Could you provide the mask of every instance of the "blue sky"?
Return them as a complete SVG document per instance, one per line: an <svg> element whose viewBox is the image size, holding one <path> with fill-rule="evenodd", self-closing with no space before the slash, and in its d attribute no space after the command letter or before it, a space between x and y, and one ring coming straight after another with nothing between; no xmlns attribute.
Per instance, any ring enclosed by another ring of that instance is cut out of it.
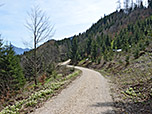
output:
<svg viewBox="0 0 152 114"><path fill-rule="evenodd" d="M72 36L76 34L81 33L87 30L92 24L97 22L100 18L104 16L104 14L108 15L109 14L116 10L117 4L116 5L117 0L66 0L1 0L0 3L5 5L0 7L0 32L4 41L8 41L15 45L15 46L24 48L25 47L23 43L25 41L27 41L32 42L31 35L30 34L25 26L26 22L27 17L28 18L27 14L33 6L37 6L38 5L42 10L46 12L47 16L49 16L51 21L51 24L54 25L54 30L56 31L53 37L53 39L57 40Z"/></svg>

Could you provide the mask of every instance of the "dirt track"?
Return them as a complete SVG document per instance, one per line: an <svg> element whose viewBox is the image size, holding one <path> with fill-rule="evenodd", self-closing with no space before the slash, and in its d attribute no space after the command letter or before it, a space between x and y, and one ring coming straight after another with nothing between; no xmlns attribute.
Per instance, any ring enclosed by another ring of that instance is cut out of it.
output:
<svg viewBox="0 0 152 114"><path fill-rule="evenodd" d="M97 72L89 69L80 67L75 67L78 69L82 70L82 76L74 81L65 89L57 96L51 99L51 100L44 104L44 105L42 108L38 109L33 113L36 114L113 114L112 103L112 99L109 92L109 86L106 79Z"/></svg>

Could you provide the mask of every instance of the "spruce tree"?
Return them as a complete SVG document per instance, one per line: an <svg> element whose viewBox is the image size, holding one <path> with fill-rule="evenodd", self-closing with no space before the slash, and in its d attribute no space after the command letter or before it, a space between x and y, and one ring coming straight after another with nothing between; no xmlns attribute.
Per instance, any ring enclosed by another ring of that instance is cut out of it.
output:
<svg viewBox="0 0 152 114"><path fill-rule="evenodd" d="M93 40L91 44L91 56L93 61L96 59L97 55L97 44L95 40Z"/></svg>
<svg viewBox="0 0 152 114"><path fill-rule="evenodd" d="M4 53L3 50L2 46L3 44L2 45L2 40L0 38L0 65L2 63ZM1 67L2 66L0 66L0 67Z"/></svg>
<svg viewBox="0 0 152 114"><path fill-rule="evenodd" d="M3 44L2 43L2 39L0 39L0 94L2 94L5 90L5 86L6 88L5 83L7 82L3 82L6 80L4 80L5 78L3 76L3 71L2 67L3 69L4 59L4 51L2 46Z"/></svg>
<svg viewBox="0 0 152 114"><path fill-rule="evenodd" d="M77 39L79 38L75 37L72 39L71 52L71 58L74 63L76 62L78 57L77 58L78 51L77 53L78 49L78 43Z"/></svg>
<svg viewBox="0 0 152 114"><path fill-rule="evenodd" d="M148 0L148 8L152 8L152 0Z"/></svg>
<svg viewBox="0 0 152 114"><path fill-rule="evenodd" d="M5 52L2 63L1 70L1 80L2 78L4 83L3 84L4 86L3 87L10 90L17 90L22 87L23 87L24 83L25 85L25 80L21 67L19 62L19 58L16 56L12 46L10 44L9 46L5 46L5 48L4 52Z"/></svg>
<svg viewBox="0 0 152 114"><path fill-rule="evenodd" d="M91 41L92 43L91 37L88 37L86 45L86 48L87 56L89 56L91 52Z"/></svg>

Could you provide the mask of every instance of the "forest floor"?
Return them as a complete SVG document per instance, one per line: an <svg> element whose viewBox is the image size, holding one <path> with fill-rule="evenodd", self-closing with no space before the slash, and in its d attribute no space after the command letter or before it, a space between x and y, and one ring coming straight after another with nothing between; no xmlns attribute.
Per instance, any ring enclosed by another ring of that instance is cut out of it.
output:
<svg viewBox="0 0 152 114"><path fill-rule="evenodd" d="M74 81L65 89L57 96L55 96L44 104L45 105L35 111L34 114L108 114L113 114L114 112L113 105L113 101L109 91L109 84L107 80L99 73L95 71L86 68L78 67L74 67L82 71L82 76Z"/></svg>

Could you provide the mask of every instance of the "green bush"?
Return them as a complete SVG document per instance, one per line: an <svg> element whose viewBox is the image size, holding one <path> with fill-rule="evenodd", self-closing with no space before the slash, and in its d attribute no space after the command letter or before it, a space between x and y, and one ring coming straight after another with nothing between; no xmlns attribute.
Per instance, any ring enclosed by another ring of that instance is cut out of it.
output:
<svg viewBox="0 0 152 114"><path fill-rule="evenodd" d="M140 49L136 48L133 54L133 55L136 60L139 56L139 50Z"/></svg>

